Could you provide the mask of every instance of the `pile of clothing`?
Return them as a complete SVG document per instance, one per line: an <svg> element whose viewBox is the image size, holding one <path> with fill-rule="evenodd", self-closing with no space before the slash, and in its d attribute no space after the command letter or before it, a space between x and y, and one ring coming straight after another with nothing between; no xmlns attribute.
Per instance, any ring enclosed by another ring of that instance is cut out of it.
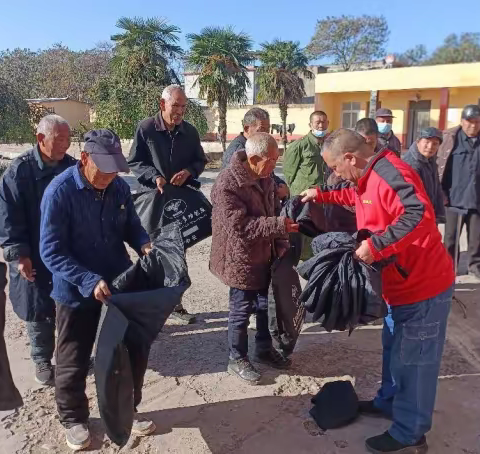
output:
<svg viewBox="0 0 480 454"><path fill-rule="evenodd" d="M308 281L300 297L307 311L313 314L313 321L321 321L322 326L329 332L333 330L345 331L347 327L351 333L358 324L367 324L386 315L387 308L382 296L382 288L381 271L383 267L389 265L394 266L394 258L370 265L355 259L354 254L360 243L371 235L370 231L362 230L353 235L343 232L326 233L315 238L311 244L315 256L297 267L298 274Z"/></svg>

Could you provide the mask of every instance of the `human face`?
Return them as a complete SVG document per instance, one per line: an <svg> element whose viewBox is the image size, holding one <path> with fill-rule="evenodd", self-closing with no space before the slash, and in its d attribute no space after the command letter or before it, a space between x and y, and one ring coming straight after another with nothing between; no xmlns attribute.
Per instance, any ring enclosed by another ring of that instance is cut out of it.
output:
<svg viewBox="0 0 480 454"><path fill-rule="evenodd" d="M244 126L244 135L247 139L252 135L258 132L270 133L270 121L269 119L261 120L257 119L254 125L248 125Z"/></svg>
<svg viewBox="0 0 480 454"><path fill-rule="evenodd" d="M360 178L362 174L364 166L359 158L354 153L348 153L340 155L336 155L327 150L326 150L321 154L326 164L332 169L336 176L348 181L350 181L356 184Z"/></svg>
<svg viewBox="0 0 480 454"><path fill-rule="evenodd" d="M107 188L117 175L117 173L105 173L100 171L88 153L82 151L81 156L82 169L86 178L92 186L96 189L100 190L104 190Z"/></svg>
<svg viewBox="0 0 480 454"><path fill-rule="evenodd" d="M160 108L162 113L162 117L166 125L169 129L173 129L175 125L180 125L183 120L186 111L187 103L187 99L183 91L179 89L175 89L168 100L160 99Z"/></svg>
<svg viewBox="0 0 480 454"><path fill-rule="evenodd" d="M417 147L420 154L427 158L431 158L437 153L440 146L440 140L437 138L422 138L417 141Z"/></svg>
<svg viewBox="0 0 480 454"><path fill-rule="evenodd" d="M248 162L251 169L259 178L264 178L269 177L274 170L279 156L278 146L274 144L269 145L267 156L263 157L259 156L252 156L248 158Z"/></svg>
<svg viewBox="0 0 480 454"><path fill-rule="evenodd" d="M48 136L41 134L37 134L37 141L43 158L48 161L61 161L64 157L70 145L70 127L66 124L59 124L54 127L52 134Z"/></svg>
<svg viewBox="0 0 480 454"><path fill-rule="evenodd" d="M385 123L392 124L393 122L393 118L391 117L376 117L376 122L379 123Z"/></svg>
<svg viewBox="0 0 480 454"><path fill-rule="evenodd" d="M323 115L314 115L312 119L310 125L311 130L325 131L328 129L329 123L327 116Z"/></svg>
<svg viewBox="0 0 480 454"><path fill-rule="evenodd" d="M466 119L462 119L461 121L461 125L462 129L467 136L468 137L477 137L480 133L480 117L475 117L468 120Z"/></svg>

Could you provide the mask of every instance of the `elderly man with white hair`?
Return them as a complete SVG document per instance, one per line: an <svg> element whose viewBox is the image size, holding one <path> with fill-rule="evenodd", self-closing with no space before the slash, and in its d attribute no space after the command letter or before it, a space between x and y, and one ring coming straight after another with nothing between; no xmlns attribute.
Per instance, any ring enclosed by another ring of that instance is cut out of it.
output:
<svg viewBox="0 0 480 454"><path fill-rule="evenodd" d="M39 247L40 225L40 204L45 190L53 178L75 163L75 159L66 154L70 144L70 128L66 120L57 115L47 115L40 120L37 129L37 143L35 147L15 159L3 175L0 185L0 245L3 249L5 261L9 263L10 297L14 310L21 319L27 322L27 332L30 340L31 356L35 366L35 380L41 385L54 385L54 374L51 362L55 347L55 304L50 295L52 288L52 277L40 258Z"/></svg>
<svg viewBox="0 0 480 454"><path fill-rule="evenodd" d="M182 186L190 180L198 178L203 171L207 161L201 144L199 135L195 127L184 120L188 100L181 86L177 85L169 85L163 91L160 103L160 110L154 117L150 117L140 122L137 128L128 160L130 168L140 184L147 187L156 188L162 193L165 185L170 184L178 186ZM179 322L183 324L195 323L195 317L190 314L180 305L176 307L172 315Z"/></svg>
<svg viewBox="0 0 480 454"><path fill-rule="evenodd" d="M270 267L277 254L281 253L280 246L285 244L288 239L287 233L298 231L298 225L288 218L275 215L279 202L271 175L279 156L277 144L273 137L266 133L254 133L246 142L245 151L238 151L233 155L230 165L219 174L212 190L213 211L212 216L212 242L210 262L210 270L225 284L230 287L228 332L229 358L228 372L252 384L258 384L261 376L248 359L248 336L247 327L250 314L255 310L257 314L257 326L255 356L255 361L279 368L287 368L291 362L274 348L268 329L267 299L270 280Z"/></svg>

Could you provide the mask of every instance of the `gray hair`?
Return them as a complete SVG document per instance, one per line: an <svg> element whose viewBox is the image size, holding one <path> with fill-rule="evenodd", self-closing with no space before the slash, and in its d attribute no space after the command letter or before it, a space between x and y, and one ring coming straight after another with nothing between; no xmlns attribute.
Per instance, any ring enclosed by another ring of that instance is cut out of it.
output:
<svg viewBox="0 0 480 454"><path fill-rule="evenodd" d="M242 122L243 126L250 126L255 125L257 121L265 121L270 119L269 114L266 110L265 110L261 108L255 107L247 111L244 117Z"/></svg>
<svg viewBox="0 0 480 454"><path fill-rule="evenodd" d="M42 118L38 124L37 129L37 134L42 134L46 137L50 137L54 132L55 128L60 125L66 125L70 128L68 122L62 117L58 115L54 114L49 114Z"/></svg>
<svg viewBox="0 0 480 454"><path fill-rule="evenodd" d="M270 146L274 146L278 149L278 145L276 141L269 133L258 132L249 137L245 146L246 153L248 157L257 156L263 157L267 156Z"/></svg>
<svg viewBox="0 0 480 454"><path fill-rule="evenodd" d="M184 95L185 93L183 89L180 85L176 84L172 84L165 87L162 92L161 98L164 100L169 101L172 96L175 90L180 90Z"/></svg>

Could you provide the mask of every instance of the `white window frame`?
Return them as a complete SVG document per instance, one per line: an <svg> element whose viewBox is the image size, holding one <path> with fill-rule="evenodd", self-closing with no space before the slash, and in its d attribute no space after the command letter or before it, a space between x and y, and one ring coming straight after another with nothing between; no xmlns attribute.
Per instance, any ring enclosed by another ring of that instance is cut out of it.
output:
<svg viewBox="0 0 480 454"><path fill-rule="evenodd" d="M361 118L362 110L362 102L352 101L350 102L346 102L342 103L341 122L342 128L354 129L357 121ZM344 114L349 114L350 121L350 125L344 125ZM352 121L353 114L356 114L356 121Z"/></svg>

